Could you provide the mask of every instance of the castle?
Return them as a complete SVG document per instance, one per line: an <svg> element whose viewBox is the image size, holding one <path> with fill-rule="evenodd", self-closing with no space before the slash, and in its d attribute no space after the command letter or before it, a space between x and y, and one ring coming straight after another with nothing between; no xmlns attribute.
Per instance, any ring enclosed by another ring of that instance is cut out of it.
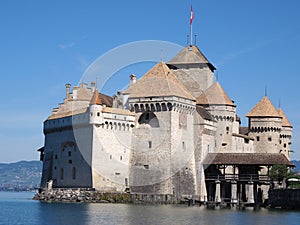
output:
<svg viewBox="0 0 300 225"><path fill-rule="evenodd" d="M213 200L217 202L224 200L235 203L239 200L250 203L258 202L261 197L267 198L270 181L268 174L270 168L276 164L290 165L290 149L292 133L292 126L281 108L277 110L266 95L247 114L249 122L248 127L242 127L240 120L236 113L236 105L226 93L219 82L214 81L214 67L196 46L186 46L169 63L159 62L142 77L138 81L135 75L130 75L130 84L125 92L120 91L112 97L99 93L94 82L90 87L83 83L78 86L66 85L66 96L63 103L53 110L51 114L44 123L45 144L40 150L43 167L41 188L78 188L89 188L104 192L128 192L132 193L173 196L178 199L197 195L202 201Z"/></svg>

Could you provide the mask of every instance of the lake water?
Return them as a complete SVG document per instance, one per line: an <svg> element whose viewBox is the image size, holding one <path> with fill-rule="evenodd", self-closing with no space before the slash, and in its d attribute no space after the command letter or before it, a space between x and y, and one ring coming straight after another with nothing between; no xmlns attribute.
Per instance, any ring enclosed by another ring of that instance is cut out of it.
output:
<svg viewBox="0 0 300 225"><path fill-rule="evenodd" d="M249 209L244 210L230 209L223 209L209 210L203 207L193 206L195 207L164 205L153 206L149 205L117 204L81 203L46 203L30 200L35 193L18 193L0 192L0 224L7 225L11 224L30 225L46 224L53 225L73 225L78 224L82 225L111 224L125 225L158 224L170 224L174 225L185 224L218 225L234 225L238 224L247 225L254 224L252 225L295 224L300 225L300 211L288 211L261 209L257 210Z"/></svg>

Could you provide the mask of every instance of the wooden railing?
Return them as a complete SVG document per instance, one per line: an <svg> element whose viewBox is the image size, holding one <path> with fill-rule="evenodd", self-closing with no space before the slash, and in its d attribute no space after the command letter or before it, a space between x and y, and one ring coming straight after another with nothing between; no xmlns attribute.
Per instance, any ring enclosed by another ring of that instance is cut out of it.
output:
<svg viewBox="0 0 300 225"><path fill-rule="evenodd" d="M235 174L228 174L222 175L210 174L206 174L205 176L205 180L208 181L218 181L216 180L223 181L241 181L251 182L251 181L255 182L259 181L264 182L269 182L270 180L271 179L267 176L269 175L248 174L239 174L241 175Z"/></svg>

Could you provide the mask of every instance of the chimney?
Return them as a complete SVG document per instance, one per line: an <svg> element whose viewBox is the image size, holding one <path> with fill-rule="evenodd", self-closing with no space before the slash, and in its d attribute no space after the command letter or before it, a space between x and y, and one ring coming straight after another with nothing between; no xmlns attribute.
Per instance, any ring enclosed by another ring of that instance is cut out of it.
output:
<svg viewBox="0 0 300 225"><path fill-rule="evenodd" d="M66 98L67 100L70 99L70 90L71 84L68 83L64 86L66 86Z"/></svg>
<svg viewBox="0 0 300 225"><path fill-rule="evenodd" d="M95 91L96 87L96 82L91 82L91 89L92 93Z"/></svg>
<svg viewBox="0 0 300 225"><path fill-rule="evenodd" d="M132 74L130 76L130 85L137 83L136 82L136 75Z"/></svg>

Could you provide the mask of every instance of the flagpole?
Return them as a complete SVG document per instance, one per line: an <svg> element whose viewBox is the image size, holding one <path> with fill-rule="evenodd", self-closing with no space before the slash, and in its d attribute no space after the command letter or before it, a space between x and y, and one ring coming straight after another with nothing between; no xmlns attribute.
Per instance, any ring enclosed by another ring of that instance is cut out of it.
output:
<svg viewBox="0 0 300 225"><path fill-rule="evenodd" d="M192 23L194 18L194 14L193 9L191 4L190 13L190 46L192 46Z"/></svg>
<svg viewBox="0 0 300 225"><path fill-rule="evenodd" d="M192 22L190 25L190 46L192 46Z"/></svg>

